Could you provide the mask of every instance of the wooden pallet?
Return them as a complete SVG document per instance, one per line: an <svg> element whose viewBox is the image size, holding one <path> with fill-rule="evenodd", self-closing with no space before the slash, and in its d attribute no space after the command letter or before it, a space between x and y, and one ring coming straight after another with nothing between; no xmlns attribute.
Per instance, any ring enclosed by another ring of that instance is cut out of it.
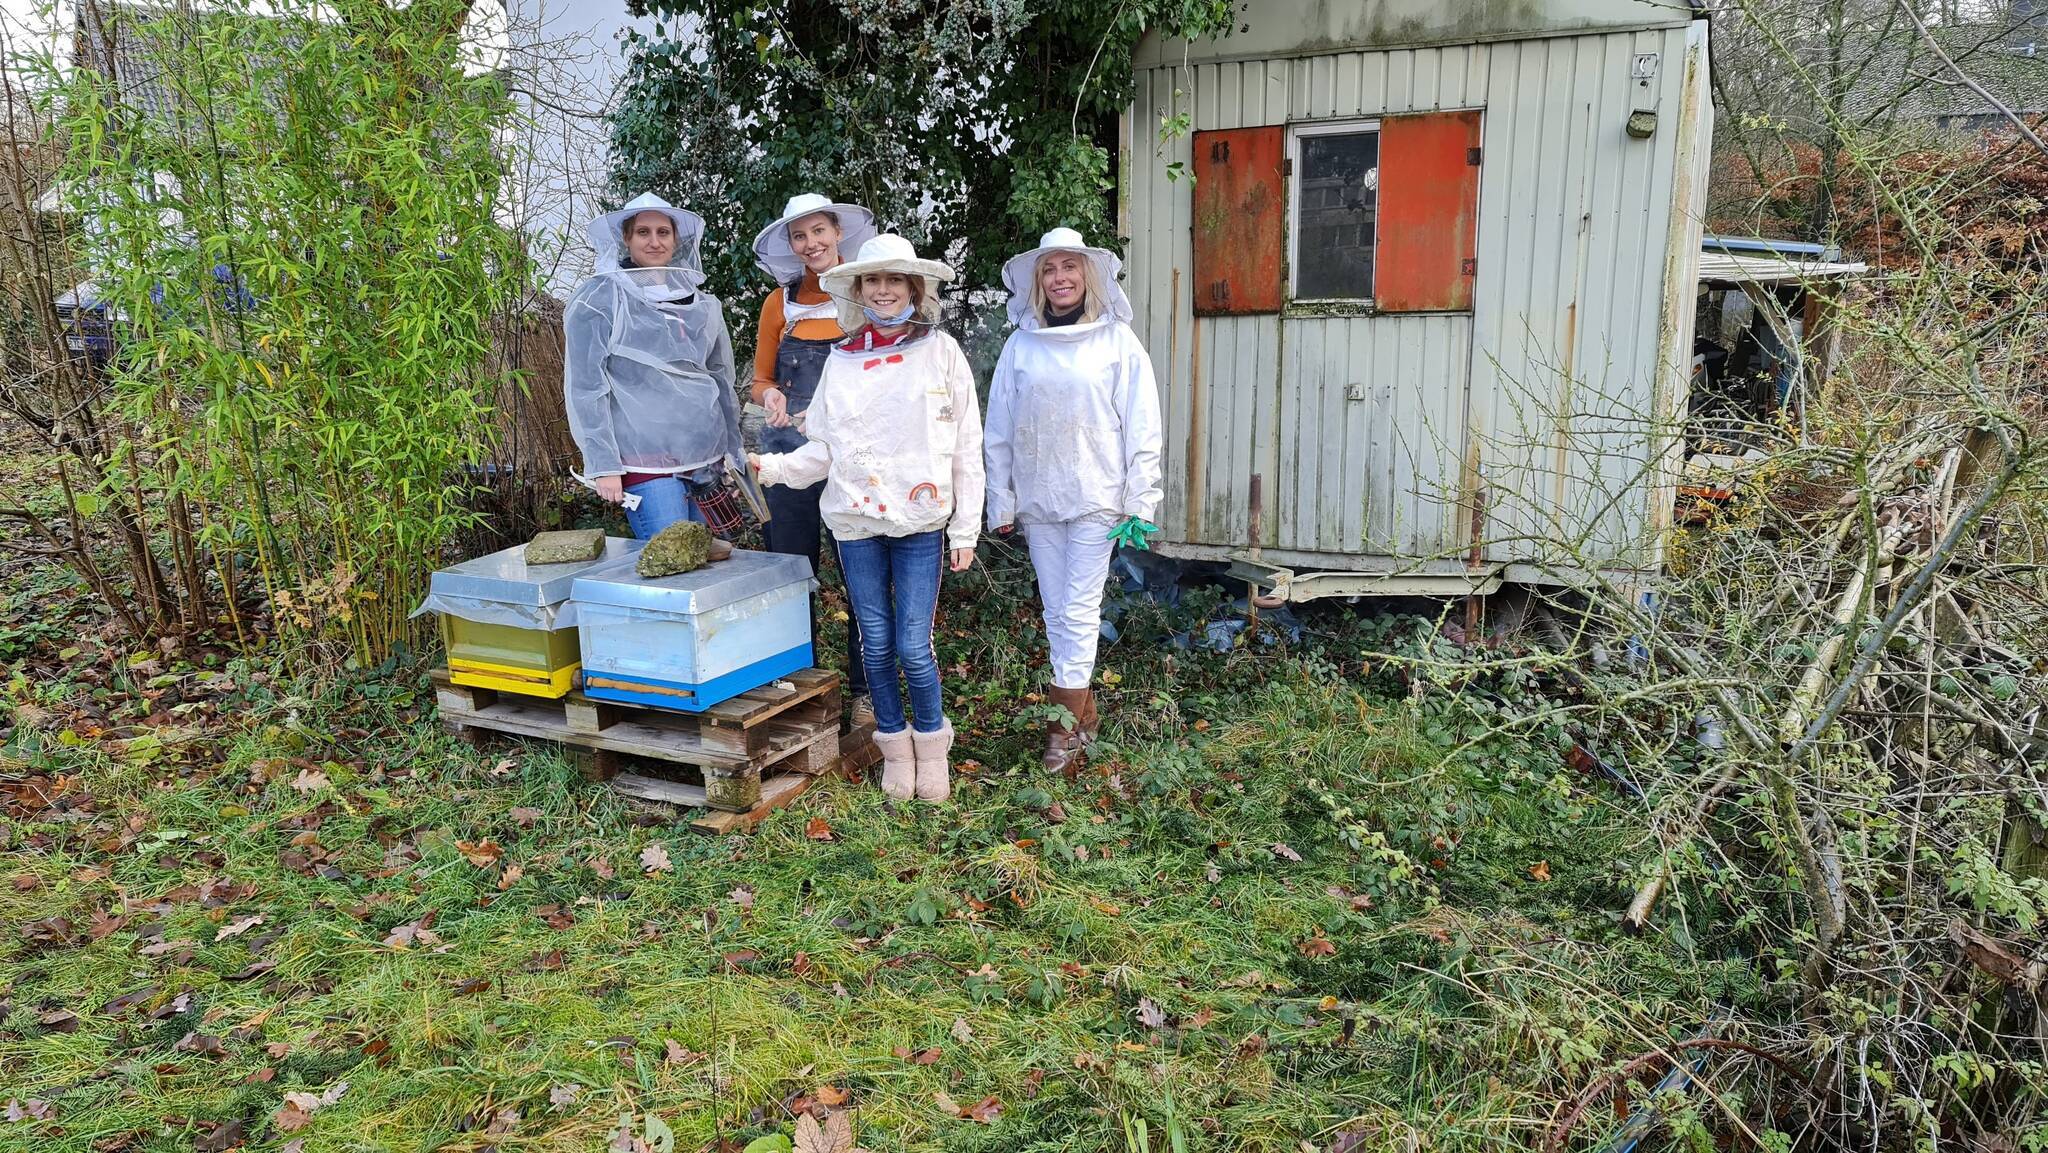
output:
<svg viewBox="0 0 2048 1153"><path fill-rule="evenodd" d="M432 673L443 721L451 730L474 739L489 732L554 740L574 751L588 779L605 782L625 796L714 811L691 823L697 831L716 834L749 830L763 817L799 797L823 774L844 768L839 720L841 697L839 675L816 669L803 670L695 714L590 699L577 691L555 701L454 684L444 668ZM846 762L862 763L861 742L847 742L853 753ZM667 778L679 769L694 777L694 782ZM871 733L864 745L872 751Z"/></svg>

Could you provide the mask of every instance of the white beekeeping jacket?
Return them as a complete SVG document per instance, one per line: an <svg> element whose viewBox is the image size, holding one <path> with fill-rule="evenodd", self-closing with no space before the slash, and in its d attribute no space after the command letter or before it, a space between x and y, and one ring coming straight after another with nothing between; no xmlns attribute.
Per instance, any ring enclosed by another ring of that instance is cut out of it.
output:
<svg viewBox="0 0 2048 1153"><path fill-rule="evenodd" d="M698 289L703 280L698 254L703 221L649 194L591 222L586 231L597 256L596 272L578 287L565 309L565 399L571 430L582 452L584 475L595 477L633 472L688 473L712 464L738 467L743 458L731 343L719 300ZM677 248L670 265L658 268L631 267L621 229L632 216L647 210L665 211L677 225Z"/></svg>
<svg viewBox="0 0 2048 1153"><path fill-rule="evenodd" d="M1009 336L993 375L985 432L988 522L991 528L1020 524L1084 521L1113 524L1129 516L1153 522L1163 497L1160 408L1150 358L1129 324L1132 308L1115 280L1107 281L1108 308L1093 322L1048 328L1030 309L1028 296L1014 291L1009 315L1020 327Z"/></svg>
<svg viewBox="0 0 2048 1153"><path fill-rule="evenodd" d="M760 482L800 488L826 480L820 503L821 516L838 539L904 536L946 528L949 547L972 549L978 541L985 488L979 404L971 367L952 336L933 330L911 341L869 350L837 346L828 358L803 428L808 442L791 453L761 456Z"/></svg>

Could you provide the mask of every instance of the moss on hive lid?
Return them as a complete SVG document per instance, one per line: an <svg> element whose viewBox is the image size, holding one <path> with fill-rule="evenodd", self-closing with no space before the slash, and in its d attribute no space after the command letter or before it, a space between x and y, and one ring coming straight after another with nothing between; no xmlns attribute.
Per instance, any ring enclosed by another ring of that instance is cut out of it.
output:
<svg viewBox="0 0 2048 1153"><path fill-rule="evenodd" d="M654 578L692 571L706 565L713 538L705 524L692 521L679 521L658 532L642 549L636 567L637 574L644 578Z"/></svg>
<svg viewBox="0 0 2048 1153"><path fill-rule="evenodd" d="M605 537L602 529L583 529L540 532L527 544L523 556L527 565L542 565L594 561L604 553Z"/></svg>

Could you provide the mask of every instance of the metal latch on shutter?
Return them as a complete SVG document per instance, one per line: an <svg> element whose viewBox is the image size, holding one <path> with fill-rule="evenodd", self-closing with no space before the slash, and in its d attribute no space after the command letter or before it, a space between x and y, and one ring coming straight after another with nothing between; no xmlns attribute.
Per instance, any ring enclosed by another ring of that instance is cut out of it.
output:
<svg viewBox="0 0 2048 1153"><path fill-rule="evenodd" d="M1478 167L1481 165L1482 151L1481 147L1472 147L1467 149L1466 158L1468 166L1473 167Z"/></svg>
<svg viewBox="0 0 2048 1153"><path fill-rule="evenodd" d="M1461 263L1461 271L1464 276L1476 276L1476 258L1468 258L1463 259Z"/></svg>

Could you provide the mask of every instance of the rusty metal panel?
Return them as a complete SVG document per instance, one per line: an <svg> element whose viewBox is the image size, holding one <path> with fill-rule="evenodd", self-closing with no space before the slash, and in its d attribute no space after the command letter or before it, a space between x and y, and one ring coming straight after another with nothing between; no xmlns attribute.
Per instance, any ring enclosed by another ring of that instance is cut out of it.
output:
<svg viewBox="0 0 2048 1153"><path fill-rule="evenodd" d="M1374 304L1382 312L1465 311L1471 309L1476 272L1476 242L1481 133L1480 112L1464 111L1389 116L1381 121L1377 257Z"/></svg>
<svg viewBox="0 0 2048 1153"><path fill-rule="evenodd" d="M1279 312L1283 304L1282 262L1285 240L1285 208L1283 165L1286 130L1278 125L1194 132L1193 245L1193 305L1196 316L1242 315Z"/></svg>

